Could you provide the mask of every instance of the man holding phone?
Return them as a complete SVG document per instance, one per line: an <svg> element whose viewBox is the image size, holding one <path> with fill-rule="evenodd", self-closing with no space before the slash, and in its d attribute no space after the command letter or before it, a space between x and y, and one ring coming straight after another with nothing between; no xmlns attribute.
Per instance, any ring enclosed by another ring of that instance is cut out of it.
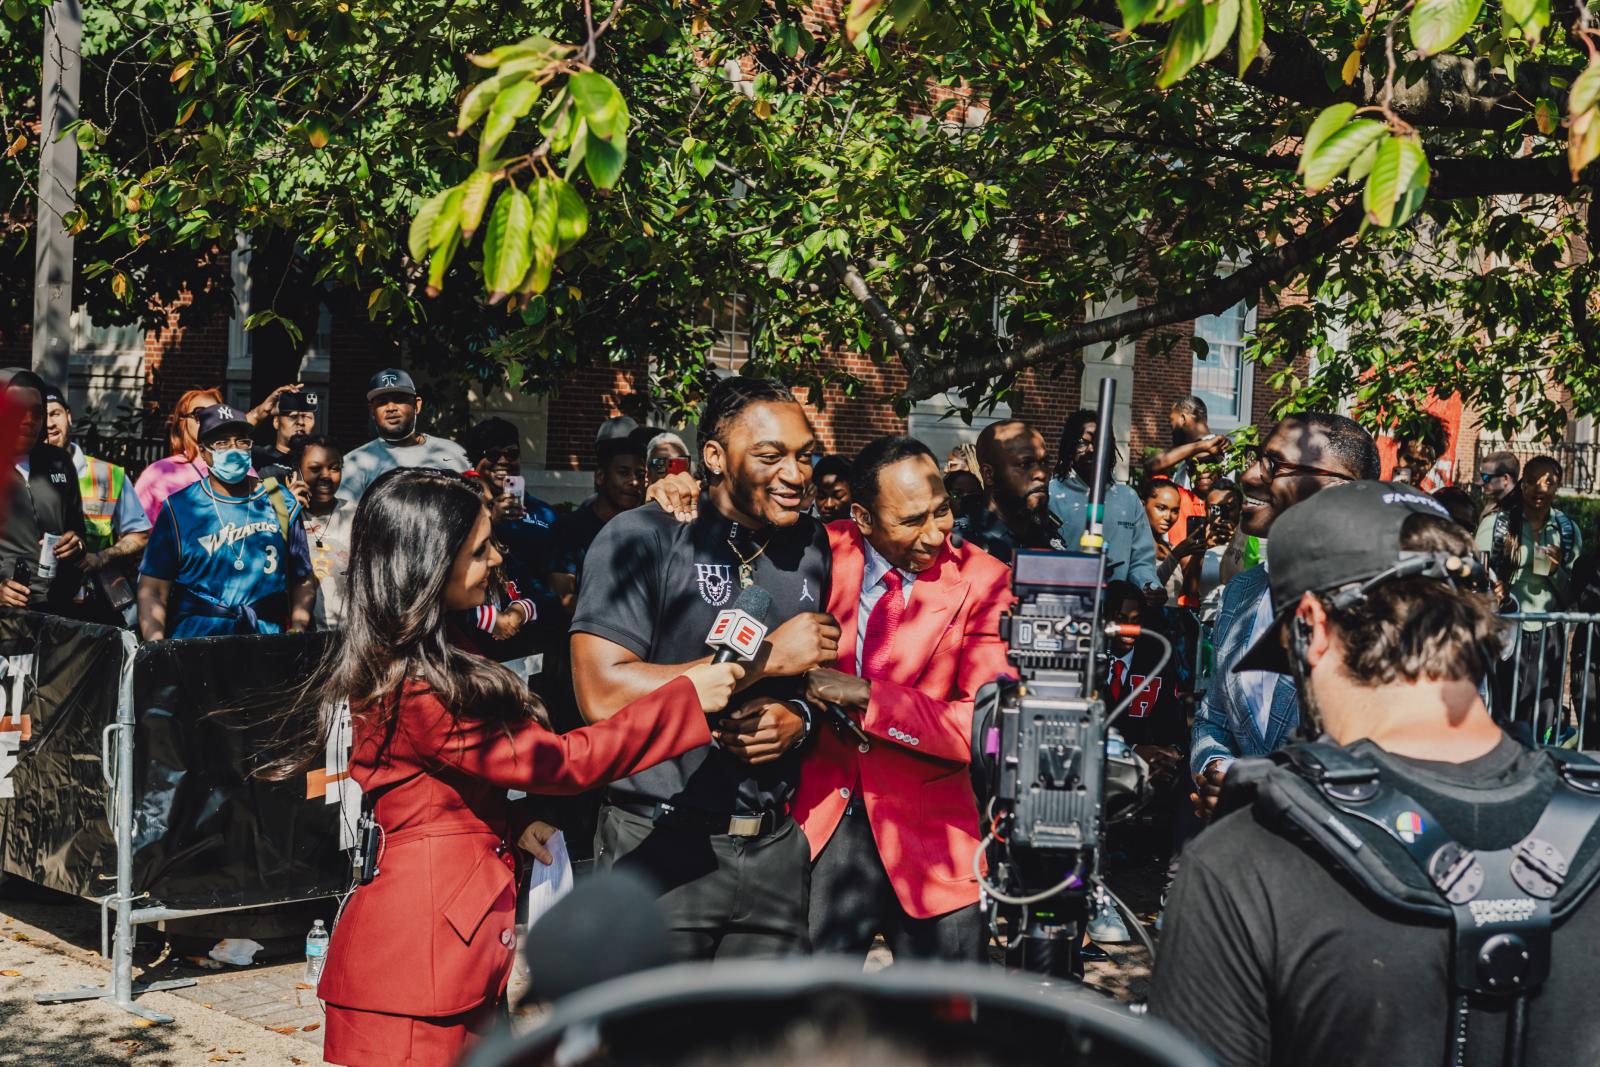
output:
<svg viewBox="0 0 1600 1067"><path fill-rule="evenodd" d="M10 404L22 409L16 433L13 462L4 473L9 506L0 536L0 607L43 611L55 614L73 614L73 597L82 585L81 563L85 554L85 527L77 473L69 453L44 441L46 384L33 372L18 368L0 369L0 383Z"/></svg>
<svg viewBox="0 0 1600 1067"><path fill-rule="evenodd" d="M488 487L492 500L492 535L502 550L507 577L515 583L522 596L534 602L536 616L530 623L545 622L554 625L559 615L558 604L547 580L554 545L553 536L558 513L547 503L527 493L520 464L521 440L517 426L503 418L489 417L472 426L462 440L475 471Z"/></svg>

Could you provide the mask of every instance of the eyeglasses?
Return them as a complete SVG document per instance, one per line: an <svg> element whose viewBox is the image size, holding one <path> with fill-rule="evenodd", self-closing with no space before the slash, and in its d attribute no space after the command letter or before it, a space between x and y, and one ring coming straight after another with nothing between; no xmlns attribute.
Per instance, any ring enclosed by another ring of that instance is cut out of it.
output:
<svg viewBox="0 0 1600 1067"><path fill-rule="evenodd" d="M1293 463L1275 456L1263 450L1256 453L1254 462L1259 463L1265 468L1269 482L1288 475L1296 474L1334 478L1346 482L1355 480L1351 475L1311 465Z"/></svg>
<svg viewBox="0 0 1600 1067"><path fill-rule="evenodd" d="M204 447L209 450L248 449L252 446L249 438L236 436L214 439L204 443Z"/></svg>

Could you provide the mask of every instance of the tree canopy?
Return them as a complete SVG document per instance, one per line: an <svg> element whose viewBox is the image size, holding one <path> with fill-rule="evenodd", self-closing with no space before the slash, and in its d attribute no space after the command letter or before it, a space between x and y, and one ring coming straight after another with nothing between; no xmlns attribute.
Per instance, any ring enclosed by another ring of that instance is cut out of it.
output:
<svg viewBox="0 0 1600 1067"><path fill-rule="evenodd" d="M370 316L461 372L544 389L580 362L650 357L660 398L687 403L703 387L713 335L696 310L735 292L753 303L752 367L804 384L853 384L834 351L857 350L904 369L901 405L956 389L972 407L1006 396L1024 368L1066 374L1084 352L1139 334L1175 342L1179 325L1247 299L1270 302L1251 351L1307 404L1357 396L1370 420L1403 419L1428 391L1460 392L1496 425L1560 426L1559 384L1580 410L1593 410L1600 339L1593 328L1593 157L1600 148L1598 33L1584 3L1559 0L1100 0L854 1L842 17L788 0L623 0L603 11L566 0L115 1L87 5L78 260L86 302L135 310L182 267L247 233L271 276L255 285L258 327L306 328L308 293ZM0 51L8 157L2 173L16 269L30 210L43 5L6 0ZM1138 297L1131 311L1086 321L1086 306ZM1312 354L1312 378L1297 380L1293 356Z"/></svg>

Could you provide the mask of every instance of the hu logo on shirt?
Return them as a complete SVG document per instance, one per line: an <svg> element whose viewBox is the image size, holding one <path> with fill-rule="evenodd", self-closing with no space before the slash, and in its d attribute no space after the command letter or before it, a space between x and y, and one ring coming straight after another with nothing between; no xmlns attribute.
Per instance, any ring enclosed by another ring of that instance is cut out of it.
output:
<svg viewBox="0 0 1600 1067"><path fill-rule="evenodd" d="M733 584L730 564L702 564L696 563L695 567L698 590L704 601L714 607L721 607L728 602Z"/></svg>
<svg viewBox="0 0 1600 1067"><path fill-rule="evenodd" d="M264 520L240 526L230 522L214 533L201 535L197 540L210 556L220 547L233 544L255 533L269 533L278 531L277 522Z"/></svg>

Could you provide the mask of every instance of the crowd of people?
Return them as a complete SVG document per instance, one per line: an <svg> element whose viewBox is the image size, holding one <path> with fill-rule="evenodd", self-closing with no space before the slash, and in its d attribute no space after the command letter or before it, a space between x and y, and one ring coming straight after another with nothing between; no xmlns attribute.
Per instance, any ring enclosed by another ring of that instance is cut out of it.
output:
<svg viewBox="0 0 1600 1067"><path fill-rule="evenodd" d="M851 456L824 455L805 408L779 383L733 376L716 383L699 417L694 451L676 431L613 417L595 435L593 495L564 512L528 492L518 427L498 417L476 422L457 443L419 430L423 401L404 370L374 374L366 395L376 437L351 450L315 432L316 396L291 383L244 412L210 389L185 393L168 419L171 454L133 477L76 446L66 394L27 371L3 371L6 393L19 409L15 489L0 546L0 604L132 627L146 640L322 629L344 637L305 693L357 710L353 771L394 844L454 835L463 839L414 863L399 851L375 889L362 888L338 928L320 994L330 1005L326 1055L332 1063L447 1062L480 1028L505 989L515 909L513 844L537 857L560 824L575 855L643 876L658 890L675 958L706 960L829 952L862 957L880 935L898 959L986 960L991 936L974 864L983 832L967 767L977 690L1009 669L1000 617L1011 607L1010 565L1019 549L1078 550L1092 524L1091 487L1101 478L1106 621L1142 628L1110 639L1095 681L1155 788L1136 837L1113 838L1103 876L1114 884L1128 859L1155 859L1176 882L1160 928L1176 949L1156 970L1155 1012L1232 1063L1291 1062L1277 1042L1301 1024L1329 1038L1359 1019L1360 997L1307 998L1272 961L1357 970L1304 948L1301 928L1375 928L1334 907L1309 924L1294 909L1295 877L1335 894L1337 880L1261 859L1287 848L1260 819L1217 820L1241 787L1235 773L1319 725L1339 744L1366 738L1397 783L1447 779L1456 790L1549 773L1500 731L1541 708L1558 741L1565 729L1559 650L1539 613L1600 605L1600 559L1554 502L1562 471L1555 459L1489 455L1473 493L1441 482L1437 440L1401 441L1393 478L1381 486L1377 442L1353 420L1333 412L1288 414L1247 447L1211 430L1200 398L1183 396L1170 409L1171 446L1121 464L1094 411L1069 414L1052 453L1042 430L1016 418L993 423L942 459L913 437L883 436ZM759 594L765 640L743 665L712 664L705 637L722 612ZM1132 938L1109 894L1095 893L1082 953ZM1393 597L1318 598L1391 575L1393 558L1420 558L1436 570L1406 570ZM441 902L433 933L398 940L388 933L425 894ZM1516 611L1521 640L1492 652L1493 611ZM1408 943L1412 965L1385 980L1412 983L1438 948ZM505 789L562 796L527 812L507 805ZM1395 1019L1362 1038L1423 1045ZM1414 635L1427 621L1469 629L1472 640ZM1491 595L1455 589L1469 565L1482 568ZM1448 827L1471 848L1477 825L1453 813ZM1400 709L1389 719L1362 702L1378 692ZM1333 1062L1335 1042L1296 1062Z"/></svg>

